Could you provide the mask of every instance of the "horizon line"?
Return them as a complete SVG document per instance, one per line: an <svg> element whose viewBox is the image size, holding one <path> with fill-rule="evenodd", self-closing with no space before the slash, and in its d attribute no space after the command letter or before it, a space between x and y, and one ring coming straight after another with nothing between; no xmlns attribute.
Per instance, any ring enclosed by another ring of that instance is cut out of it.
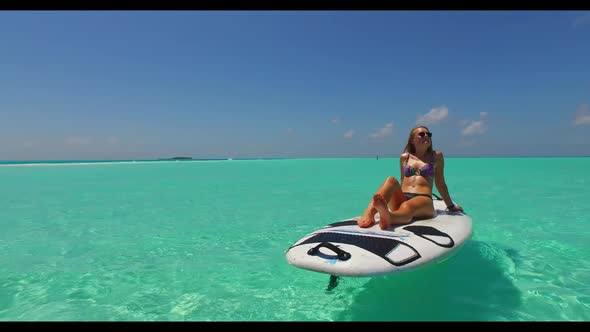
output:
<svg viewBox="0 0 590 332"><path fill-rule="evenodd" d="M48 163L83 162L144 162L173 161L183 162L198 161L217 161L248 160L273 160L296 159L395 159L400 158L397 156L377 156L373 157L255 157L233 158L194 158L190 157L182 159L166 158L142 158L120 159L24 159L0 160L0 164L13 163ZM540 155L488 156L483 155L481 156L445 156L445 159L454 158L585 158L590 157L590 155Z"/></svg>

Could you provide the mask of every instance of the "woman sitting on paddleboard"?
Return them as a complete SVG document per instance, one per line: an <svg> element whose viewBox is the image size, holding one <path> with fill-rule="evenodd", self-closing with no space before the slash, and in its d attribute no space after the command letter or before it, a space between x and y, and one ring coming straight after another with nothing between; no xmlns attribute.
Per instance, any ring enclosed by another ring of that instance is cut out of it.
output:
<svg viewBox="0 0 590 332"><path fill-rule="evenodd" d="M426 126L418 126L411 130L406 146L400 157L401 185L396 178L389 176L374 195L363 215L358 220L358 226L363 227L369 227L375 224L374 216L378 211L380 215L379 226L383 229L395 224L407 224L414 218L433 218L435 213L432 198L433 179L448 209L452 211L463 211L460 206L454 204L448 192L444 177L444 160L442 152L433 150L431 140L432 134Z"/></svg>

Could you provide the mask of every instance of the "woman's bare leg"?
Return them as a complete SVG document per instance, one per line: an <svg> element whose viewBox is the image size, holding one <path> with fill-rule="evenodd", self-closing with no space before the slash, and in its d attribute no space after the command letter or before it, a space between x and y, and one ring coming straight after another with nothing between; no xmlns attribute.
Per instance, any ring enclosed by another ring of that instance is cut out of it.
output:
<svg viewBox="0 0 590 332"><path fill-rule="evenodd" d="M399 208L391 212L388 210L385 198L379 194L374 194L373 204L374 208L380 213L380 227L384 229L392 225L399 224L408 224L414 217L429 218L434 216L435 211L432 203L432 199L422 196L416 196L400 204Z"/></svg>
<svg viewBox="0 0 590 332"><path fill-rule="evenodd" d="M375 195L380 195L384 198L385 202L386 210L388 201L394 211L396 209L405 201L405 197L402 192L401 187L397 179L389 175L377 191ZM374 217L377 212L377 210L374 203L374 199L371 199L367 208L357 222L360 227L368 227L373 226L375 222ZM381 219L383 215L380 213Z"/></svg>

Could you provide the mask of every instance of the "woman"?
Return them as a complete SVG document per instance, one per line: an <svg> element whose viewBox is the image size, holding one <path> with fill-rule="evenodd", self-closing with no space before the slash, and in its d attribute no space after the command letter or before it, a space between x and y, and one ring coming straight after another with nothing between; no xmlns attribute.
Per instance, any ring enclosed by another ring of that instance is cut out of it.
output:
<svg viewBox="0 0 590 332"><path fill-rule="evenodd" d="M444 160L442 152L433 150L431 140L432 134L426 126L418 126L411 130L405 149L400 156L401 184L393 177L389 176L377 191L366 210L357 222L360 227L369 227L375 224L374 216L378 211L380 215L380 227L384 229L392 225L409 223L414 218L432 218L435 214L432 198L433 179L436 183L436 187L450 211L464 211L460 206L454 204L448 192L444 177Z"/></svg>

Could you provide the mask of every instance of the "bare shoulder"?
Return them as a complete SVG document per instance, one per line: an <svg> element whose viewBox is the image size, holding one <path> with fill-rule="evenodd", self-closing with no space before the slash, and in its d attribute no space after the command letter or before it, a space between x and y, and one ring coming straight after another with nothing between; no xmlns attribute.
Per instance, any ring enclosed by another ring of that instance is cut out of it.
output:
<svg viewBox="0 0 590 332"><path fill-rule="evenodd" d="M434 152L435 158L435 162L438 161L442 160L444 159L443 152L439 150L435 150Z"/></svg>
<svg viewBox="0 0 590 332"><path fill-rule="evenodd" d="M407 152L403 152L400 156L400 158L407 158L409 155L409 153Z"/></svg>

